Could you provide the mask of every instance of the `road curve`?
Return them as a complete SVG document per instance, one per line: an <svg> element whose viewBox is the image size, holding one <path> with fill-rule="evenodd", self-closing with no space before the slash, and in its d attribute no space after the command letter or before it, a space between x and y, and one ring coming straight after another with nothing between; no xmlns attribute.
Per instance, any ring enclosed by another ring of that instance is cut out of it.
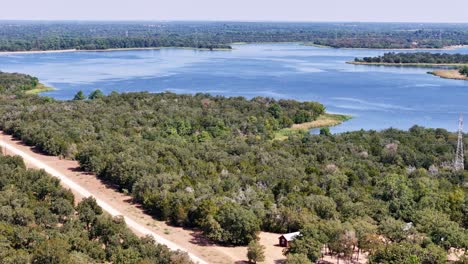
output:
<svg viewBox="0 0 468 264"><path fill-rule="evenodd" d="M39 169L42 169L52 176L60 179L62 183L75 192L84 197L96 196L73 181L63 174L41 161L33 157L27 153L4 141L5 140L0 140L0 146L10 152L23 158L23 159ZM107 203L101 200L96 198L96 202L108 213L113 216L123 216L127 225L141 234L153 236L157 243L165 245L172 250L180 250L186 252L193 261L200 264L208 264L208 263L177 244L159 236L144 226L138 223L131 218L124 215L116 209Z"/></svg>

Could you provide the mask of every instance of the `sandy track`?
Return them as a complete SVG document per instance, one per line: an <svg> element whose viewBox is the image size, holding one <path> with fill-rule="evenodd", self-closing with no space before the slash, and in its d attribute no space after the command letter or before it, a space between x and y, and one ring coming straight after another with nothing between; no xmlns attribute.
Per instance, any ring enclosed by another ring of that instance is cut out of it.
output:
<svg viewBox="0 0 468 264"><path fill-rule="evenodd" d="M128 226L138 235L142 236L148 234L152 235L158 243L164 244L174 250L182 250L189 253L190 257L200 263L226 264L239 263L246 263L246 247L225 247L210 243L203 239L199 231L170 226L166 222L156 220L144 212L138 204L132 204L130 196L117 191L115 187L101 181L93 174L80 171L78 162L38 153L33 149L14 139L10 136L0 132L0 143L3 153L10 155L18 155L22 157L29 168L36 168L43 169L51 175L60 179L63 186L70 189L74 194L77 201L85 197L94 196L101 207L111 215L123 215ZM261 232L259 235L261 244L266 245L266 258L264 263L278 263L285 258L282 254L282 248L277 247L279 234Z"/></svg>
<svg viewBox="0 0 468 264"><path fill-rule="evenodd" d="M90 192L69 178L64 174L53 168L34 156L38 156L31 150L27 151L23 150L18 147L18 142L10 142L12 141L11 137L4 135L1 136L0 144L4 150L4 152L20 156L30 165L36 168L42 169L51 175L60 179L62 184L71 189L74 193L79 195L81 198L84 197L94 196L97 202L101 208L113 216L117 216L122 215L130 228L136 231L140 234L153 236L156 242L167 246L172 250L179 250L187 252L192 260L201 264L208 264L208 263L181 246L160 236L146 227L121 212L99 197L100 195Z"/></svg>

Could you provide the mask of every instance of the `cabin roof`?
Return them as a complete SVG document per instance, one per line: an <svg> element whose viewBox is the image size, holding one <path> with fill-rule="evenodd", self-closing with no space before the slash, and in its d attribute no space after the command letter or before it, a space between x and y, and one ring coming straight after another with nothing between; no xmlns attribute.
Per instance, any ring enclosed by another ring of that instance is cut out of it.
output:
<svg viewBox="0 0 468 264"><path fill-rule="evenodd" d="M300 235L300 232L294 232L292 233L284 234L281 236L280 237L280 238L283 237L288 241L292 241L296 236Z"/></svg>

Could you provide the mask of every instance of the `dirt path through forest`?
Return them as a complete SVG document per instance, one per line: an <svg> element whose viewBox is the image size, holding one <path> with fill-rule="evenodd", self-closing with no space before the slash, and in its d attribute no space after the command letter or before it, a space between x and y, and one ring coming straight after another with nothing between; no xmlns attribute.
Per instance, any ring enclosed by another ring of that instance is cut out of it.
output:
<svg viewBox="0 0 468 264"><path fill-rule="evenodd" d="M80 171L78 161L65 160L60 158L39 153L30 147L4 133L0 133L0 145L4 154L21 156L29 168L36 168L43 169L51 175L60 179L63 186L72 190L75 195L77 201L85 197L94 196L101 207L111 215L123 215L127 224L137 235L151 234L158 243L164 244L173 250L182 250L188 252L191 258L200 263L228 264L237 263L243 263L246 259L246 247L224 247L212 244L203 239L200 232L171 226L162 221L155 220L143 211L138 204L132 204L130 196L117 191L115 187L101 181L93 174ZM279 263L283 259L282 248L276 246L278 235L276 234L261 232L259 241L266 246L266 259L264 263Z"/></svg>

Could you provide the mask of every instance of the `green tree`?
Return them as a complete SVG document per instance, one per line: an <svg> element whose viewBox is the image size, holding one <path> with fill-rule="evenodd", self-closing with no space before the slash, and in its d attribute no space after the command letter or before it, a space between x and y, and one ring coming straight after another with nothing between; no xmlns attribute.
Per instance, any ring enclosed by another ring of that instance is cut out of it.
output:
<svg viewBox="0 0 468 264"><path fill-rule="evenodd" d="M94 91L88 96L88 99L92 100L102 98L105 96L101 90L98 89Z"/></svg>
<svg viewBox="0 0 468 264"><path fill-rule="evenodd" d="M288 264L311 264L315 262L310 261L306 254L289 254L285 263Z"/></svg>
<svg viewBox="0 0 468 264"><path fill-rule="evenodd" d="M292 255L305 255L312 262L316 262L321 256L321 250L323 246L328 239L326 235L322 230L321 226L317 224L310 224L301 230L301 235L297 236L290 242L290 246L284 251L287 256Z"/></svg>
<svg viewBox="0 0 468 264"><path fill-rule="evenodd" d="M82 92L81 90L77 92L74 97L73 100L85 100L86 98L85 93L84 95L83 90Z"/></svg>
<svg viewBox="0 0 468 264"><path fill-rule="evenodd" d="M47 240L38 245L36 249L33 254L32 263L49 264L56 264L69 263L69 252L70 246L64 239L52 238L54 239Z"/></svg>
<svg viewBox="0 0 468 264"><path fill-rule="evenodd" d="M302 110L298 110L296 114L294 116L294 123L299 124L308 122L312 121L312 116L310 112L300 109Z"/></svg>
<svg viewBox="0 0 468 264"><path fill-rule="evenodd" d="M468 77L468 66L464 66L459 70L460 74L464 75Z"/></svg>
<svg viewBox="0 0 468 264"><path fill-rule="evenodd" d="M86 224L86 229L90 230L92 224L96 221L97 217L103 213L101 208L97 203L94 197L87 197L89 198L85 198L78 204L77 208L78 216L79 214L79 219Z"/></svg>
<svg viewBox="0 0 468 264"><path fill-rule="evenodd" d="M260 229L259 223L257 217L252 211L245 209L239 205L235 203L228 202L223 205L219 210L215 216L215 220L219 223L219 225L222 229L222 242L224 242L236 245L247 245L250 241L255 240Z"/></svg>
<svg viewBox="0 0 468 264"><path fill-rule="evenodd" d="M330 129L327 127L323 127L325 128L320 128L320 135L329 136L331 135Z"/></svg>
<svg viewBox="0 0 468 264"><path fill-rule="evenodd" d="M369 256L369 263L372 264L378 263L389 264L397 263L410 264L431 264L446 263L447 259L447 255L445 251L437 247L431 246L423 248L419 245L412 243L408 243L405 242L401 243L392 243L386 246L381 248Z"/></svg>
<svg viewBox="0 0 468 264"><path fill-rule="evenodd" d="M247 250L247 257L250 263L254 263L261 262L265 260L265 246L261 245L257 240L252 240L249 244Z"/></svg>
<svg viewBox="0 0 468 264"><path fill-rule="evenodd" d="M271 105L268 109L268 111L275 119L279 119L280 118L282 114L282 110L281 106L277 104L275 104Z"/></svg>

